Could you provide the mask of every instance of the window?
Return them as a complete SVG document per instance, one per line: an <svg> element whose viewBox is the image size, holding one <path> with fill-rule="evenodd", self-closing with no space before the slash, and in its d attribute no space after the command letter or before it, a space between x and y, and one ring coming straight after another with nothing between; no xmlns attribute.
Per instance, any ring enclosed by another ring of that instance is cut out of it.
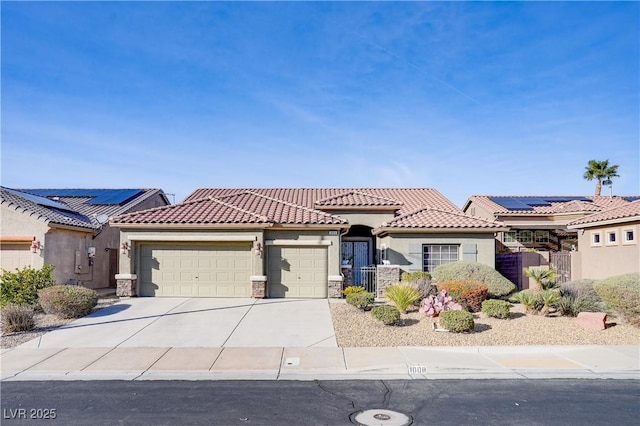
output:
<svg viewBox="0 0 640 426"><path fill-rule="evenodd" d="M624 235L624 239L623 242L625 244L631 244L635 242L635 235L634 230L628 229L623 231Z"/></svg>
<svg viewBox="0 0 640 426"><path fill-rule="evenodd" d="M601 245L601 236L599 232L593 232L592 235L591 241L591 245L594 246Z"/></svg>
<svg viewBox="0 0 640 426"><path fill-rule="evenodd" d="M515 231L507 231L509 232L504 232L504 242L516 242L517 240L517 232Z"/></svg>
<svg viewBox="0 0 640 426"><path fill-rule="evenodd" d="M545 231L537 230L539 231L535 231L535 242L538 243L548 243L549 241L549 231Z"/></svg>
<svg viewBox="0 0 640 426"><path fill-rule="evenodd" d="M533 241L533 232L531 231L520 231L519 234L519 238L520 242L524 244L527 243L532 243Z"/></svg>
<svg viewBox="0 0 640 426"><path fill-rule="evenodd" d="M616 231L608 231L607 234L607 239L606 241L608 245L615 245L617 240L617 235Z"/></svg>
<svg viewBox="0 0 640 426"><path fill-rule="evenodd" d="M458 261L459 255L459 245L423 245L423 271L431 272L438 266L442 264Z"/></svg>

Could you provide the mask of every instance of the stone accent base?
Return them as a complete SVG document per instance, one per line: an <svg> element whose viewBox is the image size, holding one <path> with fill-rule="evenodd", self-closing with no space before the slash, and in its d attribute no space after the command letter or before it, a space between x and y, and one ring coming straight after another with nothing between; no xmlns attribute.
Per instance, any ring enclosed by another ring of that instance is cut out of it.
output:
<svg viewBox="0 0 640 426"><path fill-rule="evenodd" d="M328 276L328 298L342 298L343 296L342 292L343 288L343 277L338 275L339 276Z"/></svg>
<svg viewBox="0 0 640 426"><path fill-rule="evenodd" d="M118 274L115 276L117 284L116 291L116 296L121 297L133 297L137 295L136 291L137 281L137 276L134 274Z"/></svg>
<svg viewBox="0 0 640 426"><path fill-rule="evenodd" d="M377 279L377 292L376 297L382 297L387 286L392 285L399 283L400 279L400 269L399 265L377 265L376 271Z"/></svg>
<svg viewBox="0 0 640 426"><path fill-rule="evenodd" d="M252 297L254 298L261 299L266 297L266 293L267 277L265 276L251 276L252 292Z"/></svg>

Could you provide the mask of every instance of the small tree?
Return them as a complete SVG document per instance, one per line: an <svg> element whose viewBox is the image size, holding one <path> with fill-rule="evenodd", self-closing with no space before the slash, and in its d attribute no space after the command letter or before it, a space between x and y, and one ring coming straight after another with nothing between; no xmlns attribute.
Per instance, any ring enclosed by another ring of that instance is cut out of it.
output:
<svg viewBox="0 0 640 426"><path fill-rule="evenodd" d="M537 286L533 289L540 292L543 288L550 287L555 280L556 274L553 269L546 269L539 267L531 267L527 268L524 268L523 271L526 276L533 279Z"/></svg>
<svg viewBox="0 0 640 426"><path fill-rule="evenodd" d="M601 195L602 184L603 180L609 180L614 177L619 177L617 171L618 165L609 165L609 160L600 161L590 160L585 168L584 179L585 179L590 181L596 179L595 194L597 196Z"/></svg>

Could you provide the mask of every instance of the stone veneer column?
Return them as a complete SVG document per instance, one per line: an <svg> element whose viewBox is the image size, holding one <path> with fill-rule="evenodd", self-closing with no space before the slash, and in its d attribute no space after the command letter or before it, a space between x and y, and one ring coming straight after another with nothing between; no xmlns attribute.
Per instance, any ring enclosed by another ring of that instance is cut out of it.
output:
<svg viewBox="0 0 640 426"><path fill-rule="evenodd" d="M339 298L343 297L342 291L343 289L343 277L340 275L336 275L332 276L328 276L328 298Z"/></svg>
<svg viewBox="0 0 640 426"><path fill-rule="evenodd" d="M116 292L116 296L121 297L132 297L137 295L136 291L137 279L137 274L116 274L115 276L117 284Z"/></svg>
<svg viewBox="0 0 640 426"><path fill-rule="evenodd" d="M266 292L267 276L251 276L250 278L252 286L252 297L259 299L266 297Z"/></svg>
<svg viewBox="0 0 640 426"><path fill-rule="evenodd" d="M377 265L376 271L377 279L377 293L376 297L382 297L384 293L384 290L387 286L397 284L400 280L400 269L399 265Z"/></svg>
<svg viewBox="0 0 640 426"><path fill-rule="evenodd" d="M343 289L345 288L353 285L353 280L352 265L341 265L341 271L343 278Z"/></svg>

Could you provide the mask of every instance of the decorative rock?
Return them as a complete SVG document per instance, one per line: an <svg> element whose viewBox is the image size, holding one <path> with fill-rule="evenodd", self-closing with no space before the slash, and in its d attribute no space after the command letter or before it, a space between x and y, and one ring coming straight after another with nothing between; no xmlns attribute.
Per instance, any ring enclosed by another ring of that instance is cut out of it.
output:
<svg viewBox="0 0 640 426"><path fill-rule="evenodd" d="M580 312L577 317L577 321L578 325L586 329L603 330L606 328L606 313L598 312Z"/></svg>

